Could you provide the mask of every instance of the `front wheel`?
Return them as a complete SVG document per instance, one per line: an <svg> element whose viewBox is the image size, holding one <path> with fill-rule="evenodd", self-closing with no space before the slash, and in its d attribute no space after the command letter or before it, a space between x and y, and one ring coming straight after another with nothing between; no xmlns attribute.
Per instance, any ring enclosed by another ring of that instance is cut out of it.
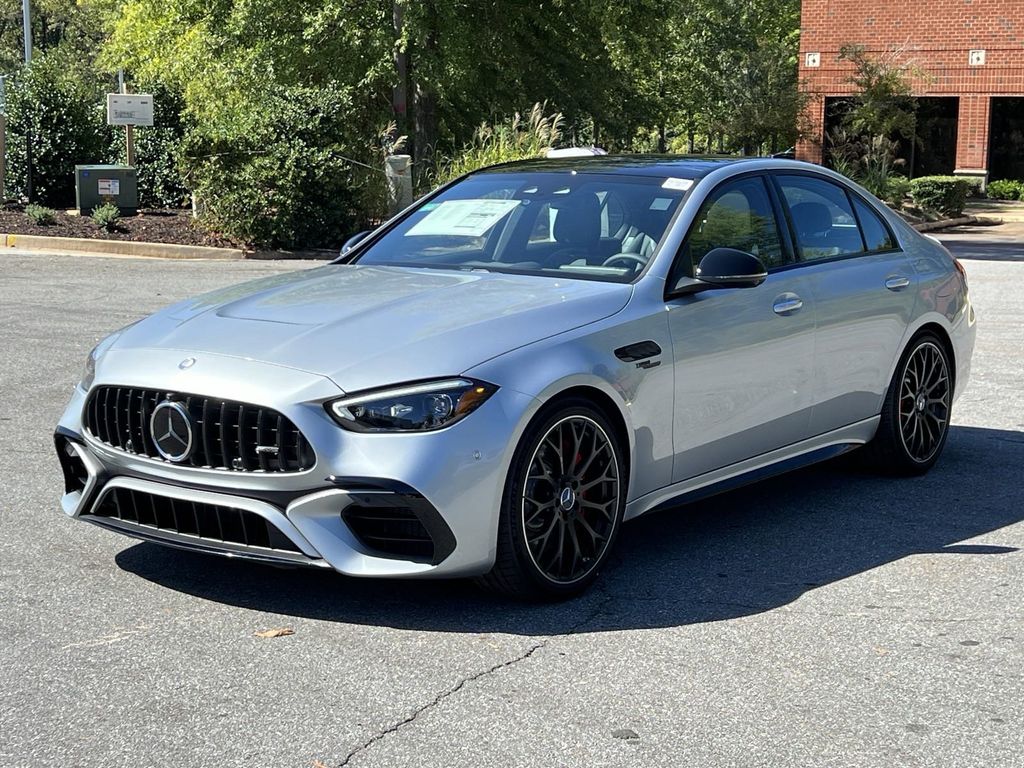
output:
<svg viewBox="0 0 1024 768"><path fill-rule="evenodd" d="M496 561L492 571L480 579L482 585L520 599L562 599L582 593L596 577L611 550L622 521L627 484L622 449L607 419L585 400L564 401L535 420L523 436L516 451L508 477L499 519Z"/></svg>
<svg viewBox="0 0 1024 768"><path fill-rule="evenodd" d="M901 359L887 392L877 433L865 450L878 469L896 475L919 475L925 473L936 463L948 436L953 392L953 383L950 361L943 345L933 333L924 333L914 339Z"/></svg>

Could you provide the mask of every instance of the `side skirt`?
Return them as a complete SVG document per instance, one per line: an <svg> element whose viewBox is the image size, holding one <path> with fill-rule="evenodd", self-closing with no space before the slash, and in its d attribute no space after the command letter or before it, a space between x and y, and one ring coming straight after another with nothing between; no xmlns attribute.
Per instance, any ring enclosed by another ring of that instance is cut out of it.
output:
<svg viewBox="0 0 1024 768"><path fill-rule="evenodd" d="M696 501L793 470L833 458L863 445L874 437L880 417L868 419L750 459L682 481L650 493L627 504L624 519L628 520L655 510Z"/></svg>

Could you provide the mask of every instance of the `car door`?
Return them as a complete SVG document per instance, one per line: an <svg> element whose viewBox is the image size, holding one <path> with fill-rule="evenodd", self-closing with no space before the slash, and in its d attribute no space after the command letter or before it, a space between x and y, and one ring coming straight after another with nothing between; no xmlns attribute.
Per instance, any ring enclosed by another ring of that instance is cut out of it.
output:
<svg viewBox="0 0 1024 768"><path fill-rule="evenodd" d="M667 305L675 368L674 451L673 481L678 482L779 448L809 437L815 321L815 307L807 278L798 271L786 269L793 259L787 236L779 225L779 210L766 178L758 174L726 181L709 195L697 216L674 264L669 284L674 286L681 276L693 276L694 266L714 247L734 247L758 256L770 272L764 283L754 288L710 289L668 300Z"/></svg>
<svg viewBox="0 0 1024 768"><path fill-rule="evenodd" d="M790 222L801 272L805 275L817 308L816 357L814 367L814 406L811 423L812 433L820 434L878 415L889 379L914 309L916 274L882 216L855 191L815 173L777 174L773 175Z"/></svg>

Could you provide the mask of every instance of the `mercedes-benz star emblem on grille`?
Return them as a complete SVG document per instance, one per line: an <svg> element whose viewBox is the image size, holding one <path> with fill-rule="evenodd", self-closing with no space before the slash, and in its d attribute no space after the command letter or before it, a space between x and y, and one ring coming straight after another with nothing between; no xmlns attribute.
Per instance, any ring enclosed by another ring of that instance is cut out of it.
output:
<svg viewBox="0 0 1024 768"><path fill-rule="evenodd" d="M157 405L150 418L150 430L156 449L163 458L173 462L181 462L188 458L193 448L193 425L187 410L180 402L165 400Z"/></svg>

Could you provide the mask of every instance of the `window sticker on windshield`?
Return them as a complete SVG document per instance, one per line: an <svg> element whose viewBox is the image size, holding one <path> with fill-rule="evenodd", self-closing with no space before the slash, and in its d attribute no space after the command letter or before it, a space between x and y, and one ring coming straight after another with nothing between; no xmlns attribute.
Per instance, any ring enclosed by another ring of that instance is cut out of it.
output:
<svg viewBox="0 0 1024 768"><path fill-rule="evenodd" d="M483 235L499 221L520 204L520 200L494 199L444 200L407 232L405 236L458 236L479 237Z"/></svg>
<svg viewBox="0 0 1024 768"><path fill-rule="evenodd" d="M658 197L653 200L649 207L650 210L659 211L668 210L672 202L671 198L664 198Z"/></svg>
<svg viewBox="0 0 1024 768"><path fill-rule="evenodd" d="M662 183L662 188L684 191L688 190L693 186L694 182L692 179L669 177Z"/></svg>

